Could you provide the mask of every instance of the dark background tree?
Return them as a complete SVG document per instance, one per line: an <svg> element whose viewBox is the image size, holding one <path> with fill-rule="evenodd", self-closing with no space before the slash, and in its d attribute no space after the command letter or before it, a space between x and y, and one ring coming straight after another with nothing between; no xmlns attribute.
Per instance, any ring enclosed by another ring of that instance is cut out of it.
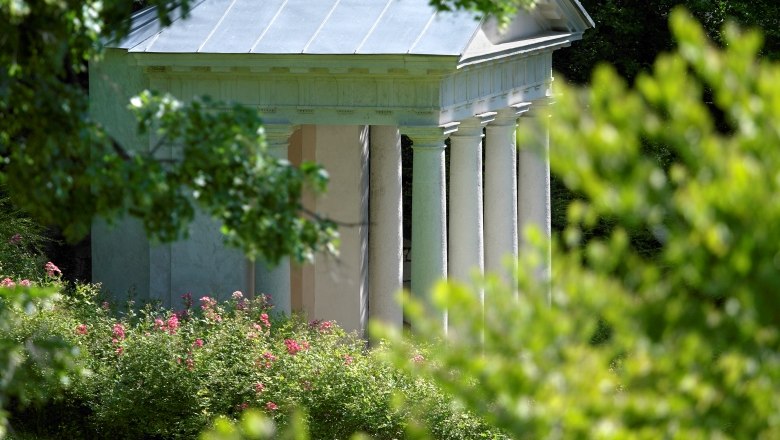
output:
<svg viewBox="0 0 780 440"><path fill-rule="evenodd" d="M600 63L608 63L614 66L618 73L628 81L633 82L639 72L649 70L658 54L669 51L675 46L668 25L669 14L676 5L683 5L701 23L708 37L718 44L723 44L722 25L730 19L745 27L757 27L762 29L765 39L762 55L773 60L780 58L780 2L773 0L756 0L752 1L738 0L648 0L644 1L622 0L579 0L595 22L596 28L585 33L582 40L571 47L557 52L554 58L554 68L572 82L579 84L586 84L594 67Z"/></svg>

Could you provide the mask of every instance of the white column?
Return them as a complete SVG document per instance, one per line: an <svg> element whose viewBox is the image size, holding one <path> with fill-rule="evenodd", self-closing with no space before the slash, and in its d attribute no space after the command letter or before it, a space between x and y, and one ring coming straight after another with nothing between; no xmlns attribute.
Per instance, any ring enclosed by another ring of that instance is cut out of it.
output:
<svg viewBox="0 0 780 440"><path fill-rule="evenodd" d="M483 221L482 129L484 125L492 120L496 113L491 113L460 122L457 131L450 136L450 142L449 205L449 242L448 277L466 282L470 281L472 273L482 274L484 270Z"/></svg>
<svg viewBox="0 0 780 440"><path fill-rule="evenodd" d="M402 308L396 297L403 287L402 271L403 261L401 159L401 136L397 126L370 126L369 161L370 165L369 202L369 254L368 259L369 269L369 319L376 320L400 328L403 323Z"/></svg>
<svg viewBox="0 0 780 440"><path fill-rule="evenodd" d="M499 111L494 121L487 126L486 133L485 176L485 271L499 274L508 282L512 282L514 266L507 269L504 263L508 258L516 264L518 254L517 213L516 146L516 122L519 112L525 111L528 106L523 106L521 110L515 107L506 108Z"/></svg>
<svg viewBox="0 0 780 440"><path fill-rule="evenodd" d="M445 183L444 140L451 130L434 127L408 127L404 132L413 140L413 179L412 202L412 255L411 288L412 294L429 302L432 288L437 281L447 276L447 248ZM445 332L447 327L446 311L442 316Z"/></svg>
<svg viewBox="0 0 780 440"><path fill-rule="evenodd" d="M248 275L248 280L255 282L253 288L247 290L252 294L259 292L270 296L276 312L290 315L291 308L290 264L289 259L285 257L274 267L262 260L250 266L255 270L254 276ZM289 138L296 127L288 124L266 124L264 127L268 152L275 157L283 159L288 159L288 150Z"/></svg>
<svg viewBox="0 0 780 440"><path fill-rule="evenodd" d="M527 144L519 146L518 155L518 224L520 235L520 245L521 251L526 245L523 232L529 225L534 225L549 239L551 235L551 206L550 183L549 148L549 101L536 101L529 112L523 114L519 121L529 129L530 136ZM549 246L547 250L548 263L546 267L539 269L538 276L546 280L549 276L549 256L550 251Z"/></svg>

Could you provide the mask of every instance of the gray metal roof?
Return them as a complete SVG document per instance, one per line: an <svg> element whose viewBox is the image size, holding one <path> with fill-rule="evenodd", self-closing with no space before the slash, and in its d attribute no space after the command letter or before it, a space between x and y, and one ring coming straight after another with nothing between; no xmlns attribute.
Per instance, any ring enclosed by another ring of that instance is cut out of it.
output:
<svg viewBox="0 0 780 440"><path fill-rule="evenodd" d="M378 54L461 55L479 26L479 20L474 14L463 12L437 13L426 0L203 0L193 3L190 15L185 19L178 18L167 28L160 28L153 10L141 11L134 16L131 34L117 46L133 52L170 53L249 53L272 54Z"/></svg>

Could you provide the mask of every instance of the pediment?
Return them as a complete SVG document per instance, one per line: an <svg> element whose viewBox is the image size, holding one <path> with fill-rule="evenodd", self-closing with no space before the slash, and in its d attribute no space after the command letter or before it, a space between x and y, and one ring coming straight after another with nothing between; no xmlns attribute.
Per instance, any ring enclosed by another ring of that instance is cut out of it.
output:
<svg viewBox="0 0 780 440"><path fill-rule="evenodd" d="M578 0L542 0L531 10L519 12L505 27L501 27L495 19L482 20L460 58L459 66L467 65L491 59L568 45L573 41L580 39L584 31L595 26L593 22Z"/></svg>

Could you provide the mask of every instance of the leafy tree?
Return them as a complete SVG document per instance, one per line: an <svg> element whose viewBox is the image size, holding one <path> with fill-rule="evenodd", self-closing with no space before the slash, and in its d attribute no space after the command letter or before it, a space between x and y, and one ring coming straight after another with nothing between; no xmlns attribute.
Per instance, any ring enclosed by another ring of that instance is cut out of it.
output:
<svg viewBox="0 0 780 440"><path fill-rule="evenodd" d="M724 0L651 0L640 2L621 0L582 0L582 4L595 21L596 28L586 33L575 49L563 50L556 54L553 67L571 81L584 85L589 79L591 71L600 63L606 62L613 65L621 76L632 82L640 72L650 71L658 54L673 49L674 41L667 25L669 15L675 6L683 5L699 20L707 35L716 43L722 45L726 42L721 31L723 24L729 19L747 27L758 27L764 30L766 42L761 54L771 59L780 59L780 4L771 0L744 1Z"/></svg>
<svg viewBox="0 0 780 440"><path fill-rule="evenodd" d="M434 294L438 306L449 310L450 331L446 338L418 303L408 309L418 338L445 338L440 350L423 364L424 374L434 378L467 406L519 438L778 438L780 397L772 386L780 381L780 305L775 287L780 284L776 241L780 238L780 209L773 201L780 187L780 132L774 122L780 117L780 65L758 58L762 38L757 31L742 33L727 25L722 33L726 49L717 49L690 15L678 9L669 18L679 48L658 58L651 73L640 73L632 88L609 66L595 70L589 89L561 88L551 121L551 164L567 185L585 196L568 208L569 225L554 243L552 284L536 281L528 269L544 263L543 252L524 255L518 275L519 297L492 277L476 282L485 292L484 319L474 319L480 305L474 287L442 283ZM661 245L658 254L643 255L630 246L627 231L638 226L652 231ZM613 218L615 226L607 236L584 242L581 237L602 218ZM645 142L664 143L672 153L668 164L642 154ZM722 130L703 98L708 87L728 129ZM412 352L401 349L394 357L402 367Z"/></svg>
<svg viewBox="0 0 780 440"><path fill-rule="evenodd" d="M160 149L121 144L89 116L84 74L88 61L100 58L102 42L126 36L133 4L130 0L88 1L0 0L0 117L0 183L6 186L14 204L45 224L61 225L65 237L75 241L88 233L94 216L103 216L111 220L127 214L141 219L150 238L168 242L184 236L197 208L221 221L228 243L241 248L250 257L261 255L273 263L286 254L302 260L334 242L335 230L332 223L300 208L300 193L306 185L318 191L324 188L328 175L311 163L297 168L266 153L258 113L234 106L227 114L216 115L209 113L210 102L203 100L185 104L171 97L146 94L133 101L141 130L153 131L163 146L179 146L181 153L172 159L160 157ZM164 24L175 15L188 13L189 0L151 0Z"/></svg>
<svg viewBox="0 0 780 440"><path fill-rule="evenodd" d="M216 115L209 107L218 105L205 99L183 104L172 97L145 93L133 99L132 107L138 118L139 130L160 139L160 146L150 149L121 144L89 116L86 73L88 62L100 59L103 42L121 38L129 32L129 17L138 0L0 0L0 183L14 205L44 224L60 225L66 238L74 241L87 235L95 215L113 220L125 214L141 219L150 238L168 242L184 236L197 208L220 220L228 243L241 248L250 257L260 255L272 263L286 254L303 261L322 248L331 249L336 239L332 222L300 209L300 194L305 186L321 192L327 183L327 174L311 162L296 168L267 154L259 114L236 106ZM6 429L4 408L11 402L32 402L42 400L73 372L72 349L60 340L45 336L17 337L8 332L19 324L15 317L37 313L62 286L43 288L24 278L39 270L40 232L23 216L17 215L4 198L0 227L3 232L0 271L0 438ZM148 0L164 24L189 10L190 0ZM159 155L161 146L174 146L181 152L172 158ZM31 233L15 235L20 227Z"/></svg>

